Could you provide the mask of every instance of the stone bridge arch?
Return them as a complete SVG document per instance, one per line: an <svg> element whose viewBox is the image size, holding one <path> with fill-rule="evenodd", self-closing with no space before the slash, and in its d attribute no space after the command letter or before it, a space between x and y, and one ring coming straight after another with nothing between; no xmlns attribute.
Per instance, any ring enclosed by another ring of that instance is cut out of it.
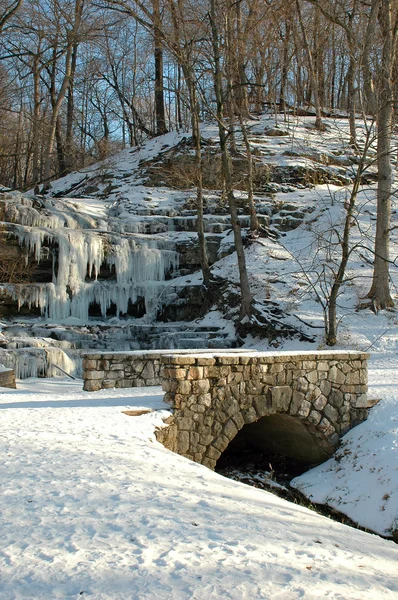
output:
<svg viewBox="0 0 398 600"><path fill-rule="evenodd" d="M168 426L157 431L157 439L171 450L214 469L218 459L238 433L246 426L256 425L252 432L261 446L261 438L271 437L295 441L297 449L301 441L306 447L307 455L314 458L308 462L321 462L329 457L337 446L340 436L367 417L367 353L320 351L297 353L227 353L188 355L171 354L161 357L165 400L173 410Z"/></svg>

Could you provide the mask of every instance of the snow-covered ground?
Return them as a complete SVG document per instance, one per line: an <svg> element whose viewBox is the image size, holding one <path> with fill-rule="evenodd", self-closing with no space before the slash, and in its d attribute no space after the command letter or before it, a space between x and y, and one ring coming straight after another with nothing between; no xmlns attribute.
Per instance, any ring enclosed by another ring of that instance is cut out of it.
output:
<svg viewBox="0 0 398 600"><path fill-rule="evenodd" d="M391 354L384 356L375 356L371 362L370 375L369 397L383 400L371 410L368 420L360 426L353 429L344 437L339 449L331 459L292 481L292 485L301 491L314 502L325 504L342 512L366 528L384 535L398 534L398 386L397 355Z"/></svg>
<svg viewBox="0 0 398 600"><path fill-rule="evenodd" d="M167 414L160 388L114 390L91 393L81 392L81 382L63 379L29 380L18 383L18 389L0 391L1 488L0 529L0 600L24 599L45 600L84 598L96 600L206 600L229 599L293 600L297 599L372 600L398 597L398 548L393 542L341 525L300 506L293 505L269 493L227 479L164 449L154 438L154 429ZM377 487L380 494L390 492L388 502L397 504L397 471L391 462L398 435L391 435L397 412L391 409L397 377L397 361L375 363L372 373L372 392L390 397L373 410L376 416L354 431L379 442L370 461L368 451L356 455L357 473L378 471L379 477L369 480L369 488ZM348 464L347 471L353 475L345 479L347 501L364 491ZM372 522L376 529L390 509L380 510L380 503L370 506L364 493L365 509L375 515ZM121 411L152 407L152 413L131 417ZM389 431L380 425L380 415L391 418ZM342 459L340 465L343 472L347 465ZM358 515L363 509L357 499Z"/></svg>

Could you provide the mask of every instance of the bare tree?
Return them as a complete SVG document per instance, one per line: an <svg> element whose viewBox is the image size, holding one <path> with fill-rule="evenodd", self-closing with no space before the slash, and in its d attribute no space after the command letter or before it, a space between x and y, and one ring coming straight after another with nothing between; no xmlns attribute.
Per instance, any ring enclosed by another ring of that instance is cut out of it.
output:
<svg viewBox="0 0 398 600"><path fill-rule="evenodd" d="M398 12L393 10L391 0L379 0L379 21L383 40L380 70L379 101L377 120L378 133L377 138L377 155L378 177L377 200L377 212L374 268L372 285L368 295L372 300L376 309L383 309L394 305L390 292L389 269L389 248L391 213L392 168L391 145L391 140L393 120L393 101L394 74L398 28Z"/></svg>

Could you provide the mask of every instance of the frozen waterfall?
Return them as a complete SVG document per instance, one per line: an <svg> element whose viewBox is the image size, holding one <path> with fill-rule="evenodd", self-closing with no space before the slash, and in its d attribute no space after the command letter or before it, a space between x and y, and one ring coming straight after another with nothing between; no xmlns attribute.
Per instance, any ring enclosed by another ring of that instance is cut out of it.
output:
<svg viewBox="0 0 398 600"><path fill-rule="evenodd" d="M160 249L154 239L134 239L134 234L126 235L93 230L61 229L54 230L13 224L10 228L21 246L26 247L39 263L43 245L49 244L53 254L52 283L42 283L3 284L1 288L11 295L18 304L19 309L23 306L39 308L43 317L57 322L73 317L82 321L88 321L90 306L96 303L103 318L107 312L114 305L117 316L128 313L130 303L136 303L138 298L142 298L145 305L146 318L150 320L156 317L157 306L167 275L178 268L178 254L171 250ZM100 269L107 266L113 279L100 280Z"/></svg>

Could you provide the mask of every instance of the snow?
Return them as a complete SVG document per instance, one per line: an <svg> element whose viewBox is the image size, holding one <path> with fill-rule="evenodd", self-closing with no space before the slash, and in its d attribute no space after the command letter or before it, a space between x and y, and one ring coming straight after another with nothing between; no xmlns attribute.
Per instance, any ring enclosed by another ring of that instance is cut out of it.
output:
<svg viewBox="0 0 398 600"><path fill-rule="evenodd" d="M0 597L4 600L31 598L49 600L85 597L97 600L154 600L263 599L282 600L328 598L336 600L393 599L398 592L397 547L394 543L329 520L305 508L291 504L271 494L228 479L166 450L155 439L154 430L169 413L165 409L160 388L106 390L92 394L81 391L81 381L57 379L19 381L17 390L0 393L1 489ZM125 416L122 411L147 408L153 411L138 417Z"/></svg>
<svg viewBox="0 0 398 600"><path fill-rule="evenodd" d="M383 400L371 410L367 421L347 433L333 458L292 481L292 485L301 491L313 502L327 505L340 511L366 528L386 536L398 531L398 401L397 397L398 375L396 369L397 359L395 355L373 358L370 372L371 376L368 397Z"/></svg>

